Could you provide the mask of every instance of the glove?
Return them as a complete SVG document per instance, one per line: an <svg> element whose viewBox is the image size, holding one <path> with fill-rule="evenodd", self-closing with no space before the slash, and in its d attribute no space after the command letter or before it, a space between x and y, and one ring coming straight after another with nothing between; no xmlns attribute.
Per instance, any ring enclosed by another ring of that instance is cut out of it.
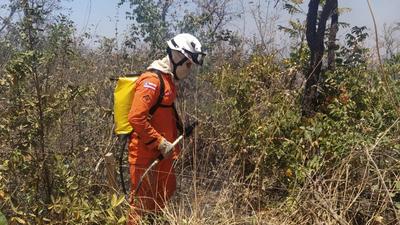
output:
<svg viewBox="0 0 400 225"><path fill-rule="evenodd" d="M171 154L174 147L171 143L164 138L163 138L160 143L158 147L158 149L161 153L164 159L165 158L166 158Z"/></svg>

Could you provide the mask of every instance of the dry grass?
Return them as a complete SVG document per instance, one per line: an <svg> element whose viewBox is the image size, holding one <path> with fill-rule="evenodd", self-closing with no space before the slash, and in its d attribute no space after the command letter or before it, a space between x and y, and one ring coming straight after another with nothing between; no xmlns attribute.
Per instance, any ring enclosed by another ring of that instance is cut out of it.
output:
<svg viewBox="0 0 400 225"><path fill-rule="evenodd" d="M393 202L393 198L399 194L394 184L400 180L398 173L399 160L395 158L386 156L399 156L399 152L396 153L396 149L379 149L378 147L382 139L389 131L392 127L398 125L398 119L394 124L387 129L379 138L378 136L373 146L367 146L363 149L354 149L349 156L345 158L338 166L334 166L321 174L317 171L314 176L310 176L305 184L297 194L293 200L291 206L293 212L286 219L283 224L339 224L343 225L348 224L400 224L399 215L400 211Z"/></svg>
<svg viewBox="0 0 400 225"><path fill-rule="evenodd" d="M283 197L279 190L274 190L272 181L268 191L260 192L256 182L250 184L240 177L240 167L232 165L232 158L222 158L213 164L207 163L214 154L218 154L214 148L205 148L201 154L193 154L193 146L189 146L184 152L184 160L178 161L176 168L179 186L176 194L163 211L163 221L155 224L164 224L167 220L170 225L235 224L264 224L268 225L287 224L299 225L314 224L338 224L342 225L349 224L359 225L364 224L376 225L385 224L398 224L399 209L395 205L393 199L398 195L394 182L400 182L400 177L396 172L399 168L398 152L394 149L383 149L379 147L382 139L394 126L398 126L398 120L377 138L373 145L353 149L351 153L338 165L330 165L310 175L302 187L290 190L287 196Z"/></svg>

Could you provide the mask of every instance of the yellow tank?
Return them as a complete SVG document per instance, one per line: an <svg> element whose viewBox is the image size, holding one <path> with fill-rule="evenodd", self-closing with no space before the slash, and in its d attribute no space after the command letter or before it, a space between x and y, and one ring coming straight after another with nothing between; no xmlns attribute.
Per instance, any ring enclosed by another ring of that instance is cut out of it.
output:
<svg viewBox="0 0 400 225"><path fill-rule="evenodd" d="M140 76L131 76L129 77L122 77L118 78L117 85L114 91L114 113L115 133L119 135L120 134L127 134L132 133L133 129L129 123L128 119L128 115L130 110L134 95L135 91L136 81Z"/></svg>

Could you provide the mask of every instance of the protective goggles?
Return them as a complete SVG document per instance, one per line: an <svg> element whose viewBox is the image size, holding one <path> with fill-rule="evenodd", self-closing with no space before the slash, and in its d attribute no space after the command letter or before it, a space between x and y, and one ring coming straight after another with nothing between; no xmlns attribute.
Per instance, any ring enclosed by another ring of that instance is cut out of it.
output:
<svg viewBox="0 0 400 225"><path fill-rule="evenodd" d="M191 58L194 63L199 65L203 65L203 61L205 56L206 56L206 54L202 52L197 53L193 53L185 49L183 49Z"/></svg>

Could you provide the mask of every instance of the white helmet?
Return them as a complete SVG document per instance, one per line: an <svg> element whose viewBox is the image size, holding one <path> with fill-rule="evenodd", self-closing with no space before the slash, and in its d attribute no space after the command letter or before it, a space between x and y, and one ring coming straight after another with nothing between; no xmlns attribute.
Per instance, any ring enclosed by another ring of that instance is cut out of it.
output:
<svg viewBox="0 0 400 225"><path fill-rule="evenodd" d="M176 35L174 38L171 39L167 42L168 46L171 50L175 50L182 53L183 55L193 63L200 65L204 64L203 63L203 59L206 54L201 50L201 44L197 38L190 34L186 33Z"/></svg>

